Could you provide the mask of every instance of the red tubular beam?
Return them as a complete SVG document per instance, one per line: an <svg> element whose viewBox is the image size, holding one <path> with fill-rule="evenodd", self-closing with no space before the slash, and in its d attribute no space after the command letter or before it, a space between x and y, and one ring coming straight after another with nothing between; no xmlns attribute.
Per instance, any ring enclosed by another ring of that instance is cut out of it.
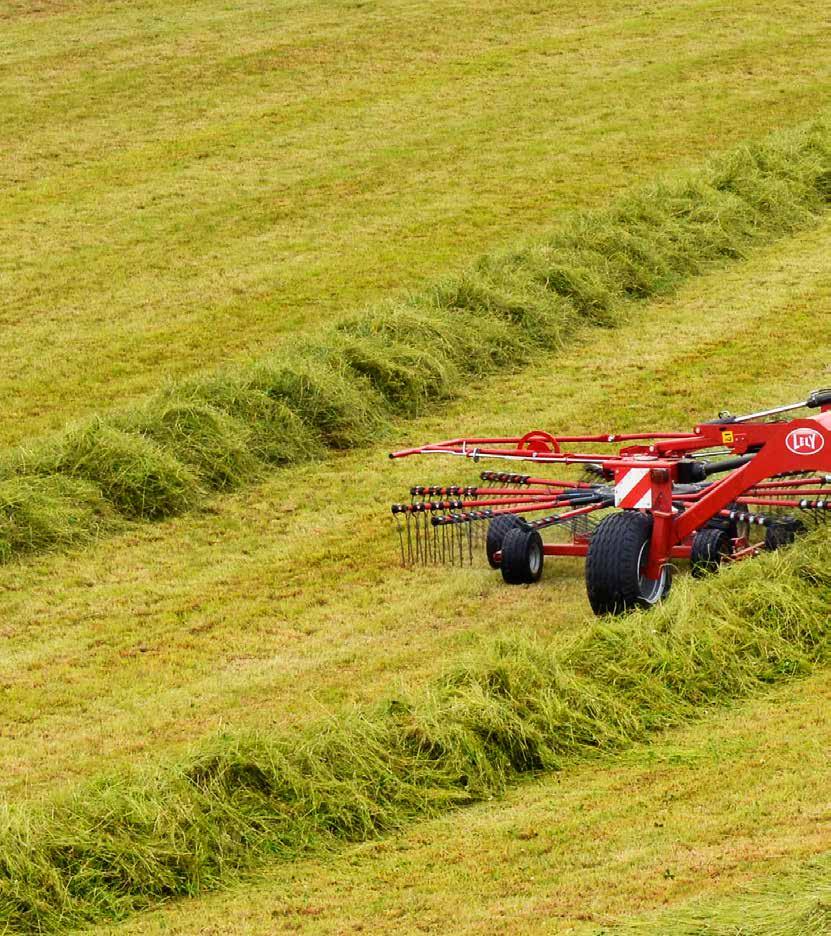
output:
<svg viewBox="0 0 831 936"><path fill-rule="evenodd" d="M735 500L740 504L760 506L775 507L800 508L800 500L787 500L783 499L777 500L773 500L749 497L740 497Z"/></svg>
<svg viewBox="0 0 831 936"><path fill-rule="evenodd" d="M745 492L744 497L795 497L813 499L831 497L831 491L815 488L802 490L778 488L768 491L760 490L756 487L752 487ZM689 502L701 499L710 489L705 489L699 492L673 495L673 501ZM741 502L742 498L737 498Z"/></svg>
<svg viewBox="0 0 831 936"><path fill-rule="evenodd" d="M556 461L575 464L605 460L626 459L624 455L583 454L573 455L556 450L550 451L534 449L529 446L525 436L512 438L473 438L449 440L396 451L389 454L391 460L419 454L449 454L488 457L499 457L535 461ZM589 436L574 436L550 437L550 444L557 446L562 442L566 443L579 442L584 443L611 444L629 441L660 440L661 451L673 451L677 448L690 449L708 447L711 443L700 438L697 434L661 433L610 434Z"/></svg>
<svg viewBox="0 0 831 936"><path fill-rule="evenodd" d="M410 504L402 504L397 512L416 514L435 511L455 511L476 510L484 507L499 506L514 506L523 510L538 504L552 504L565 507L569 506L571 501L550 498L523 497L518 498L497 498L485 500L446 500L420 501Z"/></svg>
<svg viewBox="0 0 831 936"><path fill-rule="evenodd" d="M551 500L546 502L533 502L528 504L520 505L514 505L514 509L507 508L499 508L490 511L488 519L499 516L516 513L524 514L533 512L544 511L550 511L560 509L569 505L560 501ZM441 525L446 522L447 525L451 525L455 521L452 514L446 518L437 518L438 522L437 525ZM479 501L470 505L465 512L474 513L481 504ZM464 521L464 517L459 515L458 522ZM515 508L520 506L519 511Z"/></svg>
<svg viewBox="0 0 831 936"><path fill-rule="evenodd" d="M680 544L671 548L670 553L670 558L681 559L690 559L692 549L691 545L685 544Z"/></svg>
<svg viewBox="0 0 831 936"><path fill-rule="evenodd" d="M696 433L662 432L650 432L648 433L608 433L588 435L549 436L556 443L573 443L577 442L607 444L631 441L661 440L664 445L669 441L677 440L685 443L691 440L696 441L700 438ZM390 453L390 458L398 458L429 451L441 451L442 449L469 448L498 445L505 446L512 445L516 447L526 442L526 435L516 437L474 437L453 439L400 450ZM524 453L529 453L530 449L522 449Z"/></svg>
<svg viewBox="0 0 831 936"><path fill-rule="evenodd" d="M422 498L426 501L437 498L482 497L486 496L491 497L533 498L559 496L559 490L545 491L527 490L523 487L499 488L456 485L450 486L439 486L415 485L409 490L412 498Z"/></svg>
<svg viewBox="0 0 831 936"><path fill-rule="evenodd" d="M760 482L753 487L754 490L759 490L771 488L791 487L793 486L823 484L829 483L829 476L823 476L819 477L780 479Z"/></svg>
<svg viewBox="0 0 831 936"><path fill-rule="evenodd" d="M533 487L558 488L569 489L592 489L596 488L596 483L591 483L572 480L564 480L541 478L536 478L516 472L505 472L487 471L482 473L482 480L521 485L520 488ZM492 487L486 487L479 490L486 492L491 492L496 489ZM511 488L512 494L517 488Z"/></svg>
<svg viewBox="0 0 831 936"><path fill-rule="evenodd" d="M527 491L524 484L521 488L495 488L483 487L475 489L476 496L487 496L491 495L498 496L512 496L543 497L558 496L559 492L555 490L547 491ZM582 489L582 486L576 483L554 482L546 482L545 486L549 488L574 489ZM592 489L593 485L585 485L586 488Z"/></svg>
<svg viewBox="0 0 831 936"><path fill-rule="evenodd" d="M557 442L615 443L626 441L665 440L684 440L697 438L696 433L670 433L655 432L651 433L639 433L621 434L615 433L590 435L552 436Z"/></svg>
<svg viewBox="0 0 831 936"><path fill-rule="evenodd" d="M562 481L552 481L540 478L528 477L525 483L532 486L537 485L541 486L544 485L561 487L567 489L593 489L596 485L591 483L575 481L566 482Z"/></svg>
<svg viewBox="0 0 831 936"><path fill-rule="evenodd" d="M831 497L831 490L817 489L817 488L798 490L800 489L776 489L765 491L761 491L753 487L746 492L746 496L773 497L799 498L822 499Z"/></svg>
<svg viewBox="0 0 831 936"><path fill-rule="evenodd" d="M534 502L533 506L523 506L519 511L507 509L497 509L492 511L492 516L499 516L518 512L523 514L545 510L556 510L568 505L565 502L552 500L547 502ZM471 509L476 509L475 506Z"/></svg>
<svg viewBox="0 0 831 936"><path fill-rule="evenodd" d="M547 556L562 556L581 557L586 555L588 551L588 543L569 543L567 544L543 544L543 553Z"/></svg>
<svg viewBox="0 0 831 936"><path fill-rule="evenodd" d="M469 492L471 496L512 496L534 498L554 496L556 492L534 491L527 491L517 488L493 488L484 487L477 488Z"/></svg>
<svg viewBox="0 0 831 936"><path fill-rule="evenodd" d="M571 501L558 499L553 501L550 496L546 498L530 495L511 498L503 498L483 499L468 501L462 501L461 505L458 505L452 509L473 510L478 509L483 507L515 505L522 510L527 506L543 503L556 503L566 507Z"/></svg>
<svg viewBox="0 0 831 936"><path fill-rule="evenodd" d="M469 445L463 449L460 445L454 447L429 445L418 449L390 454L391 459L416 454L442 454L460 456L471 458L500 458L505 460L535 462L549 464L578 465L604 463L632 465L632 455L596 454L577 454L562 452L533 451L528 449L495 449ZM652 467L662 467L661 462L656 462Z"/></svg>
<svg viewBox="0 0 831 936"><path fill-rule="evenodd" d="M763 547L759 545L750 545L740 550L738 550L728 557L728 561L734 562L757 555L762 551Z"/></svg>

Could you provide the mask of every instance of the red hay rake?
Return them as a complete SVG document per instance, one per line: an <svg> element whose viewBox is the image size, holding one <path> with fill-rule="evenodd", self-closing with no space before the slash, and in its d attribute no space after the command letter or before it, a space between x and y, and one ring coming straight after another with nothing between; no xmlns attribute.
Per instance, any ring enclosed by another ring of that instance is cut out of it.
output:
<svg viewBox="0 0 831 936"><path fill-rule="evenodd" d="M790 543L811 524L826 521L831 505L831 467L831 389L814 391L805 401L739 417L726 413L685 433L648 433L557 436L537 430L515 438L461 438L393 452L392 459L426 454L456 456L478 462L488 459L570 467L582 473L578 481L490 470L480 473L481 485L412 486L410 503L394 504L403 564L470 563L482 545L488 562L510 584L531 584L541 578L545 556L584 556L588 597L595 614L618 613L633 607L654 605L669 592L674 562L688 559L695 577L716 569L721 563L738 561ZM819 409L814 417L785 420L780 415L802 408ZM570 451L573 444L599 449L595 451Z"/></svg>

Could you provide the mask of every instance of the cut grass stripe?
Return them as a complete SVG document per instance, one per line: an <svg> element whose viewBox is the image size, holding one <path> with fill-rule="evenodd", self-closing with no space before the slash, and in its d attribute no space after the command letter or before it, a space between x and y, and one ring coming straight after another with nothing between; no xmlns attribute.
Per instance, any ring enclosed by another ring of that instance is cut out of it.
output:
<svg viewBox="0 0 831 936"><path fill-rule="evenodd" d="M23 553L80 541L129 520L165 518L193 508L212 492L232 489L261 475L269 467L295 463L376 439L393 415L413 416L450 397L469 379L518 369L534 355L563 346L579 326L613 326L631 313L636 303L667 292L714 264L743 257L751 248L807 226L831 201L831 122L825 119L729 152L697 170L623 198L606 210L579 214L547 236L522 247L487 256L469 270L402 302L381 304L321 332L311 344L299 342L241 368L169 386L149 400L100 417L8 453L0 464L0 561ZM68 493L75 483L79 508L68 509Z"/></svg>
<svg viewBox="0 0 831 936"><path fill-rule="evenodd" d="M591 623L570 645L554 647L520 636L488 646L453 666L418 695L339 715L288 734L223 734L206 741L182 761L150 772L114 774L38 805L6 806L0 835L0 923L6 932L48 932L97 920L118 918L172 897L192 895L227 884L257 865L383 834L413 820L496 796L524 773L560 768L576 759L604 754L700 715L706 707L725 703L807 672L831 656L828 609L831 604L831 543L821 531L790 549L731 566L703 584L681 582L668 602L654 611Z"/></svg>
<svg viewBox="0 0 831 936"><path fill-rule="evenodd" d="M757 883L743 893L719 898L698 899L684 906L623 923L618 927L611 927L608 932L626 936L662 936L671 932L675 936L827 936L831 931L831 854L825 854L811 860L794 872Z"/></svg>

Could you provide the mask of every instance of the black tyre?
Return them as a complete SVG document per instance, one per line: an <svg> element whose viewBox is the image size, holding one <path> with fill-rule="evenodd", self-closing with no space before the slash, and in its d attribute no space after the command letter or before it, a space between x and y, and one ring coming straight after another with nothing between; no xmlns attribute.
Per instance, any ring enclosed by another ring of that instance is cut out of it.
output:
<svg viewBox="0 0 831 936"><path fill-rule="evenodd" d="M501 550L505 536L510 530L522 525L522 520L516 514L504 514L496 517L490 521L487 532L486 549L487 560L492 569L500 568L494 558L495 554Z"/></svg>
<svg viewBox="0 0 831 936"><path fill-rule="evenodd" d="M648 556L652 530L652 516L631 511L623 511L608 516L599 524L591 539L586 559L585 573L588 596L592 609L596 614L621 613L636 607L647 607L657 604L669 591L671 583L671 568L666 564L657 580L649 579L643 574Z"/></svg>
<svg viewBox="0 0 831 936"><path fill-rule="evenodd" d="M730 539L734 539L739 538L740 534L739 525L737 520L726 517L719 516L707 522L706 527L710 529L718 529L726 531ZM732 502L724 509L734 512L742 512L742 508L737 502Z"/></svg>
<svg viewBox="0 0 831 936"><path fill-rule="evenodd" d="M523 525L515 527L507 532L502 542L502 561L500 566L504 582L515 585L536 583L542 575L544 556L542 540L537 531Z"/></svg>
<svg viewBox="0 0 831 936"><path fill-rule="evenodd" d="M772 524L766 528L764 544L765 549L773 551L782 547L790 545L794 542L797 535L804 533L806 529L804 524L798 520L786 520Z"/></svg>
<svg viewBox="0 0 831 936"><path fill-rule="evenodd" d="M699 578L716 571L732 552L732 543L729 530L717 527L707 527L696 532L693 539L690 559L692 576Z"/></svg>

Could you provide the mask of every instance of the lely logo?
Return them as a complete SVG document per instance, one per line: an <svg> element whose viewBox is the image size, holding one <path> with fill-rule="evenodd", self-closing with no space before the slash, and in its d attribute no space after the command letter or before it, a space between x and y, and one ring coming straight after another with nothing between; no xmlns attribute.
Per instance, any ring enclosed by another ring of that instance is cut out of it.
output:
<svg viewBox="0 0 831 936"><path fill-rule="evenodd" d="M786 437L786 446L794 455L814 455L820 452L824 448L825 440L823 436L819 431L808 428L793 429Z"/></svg>

